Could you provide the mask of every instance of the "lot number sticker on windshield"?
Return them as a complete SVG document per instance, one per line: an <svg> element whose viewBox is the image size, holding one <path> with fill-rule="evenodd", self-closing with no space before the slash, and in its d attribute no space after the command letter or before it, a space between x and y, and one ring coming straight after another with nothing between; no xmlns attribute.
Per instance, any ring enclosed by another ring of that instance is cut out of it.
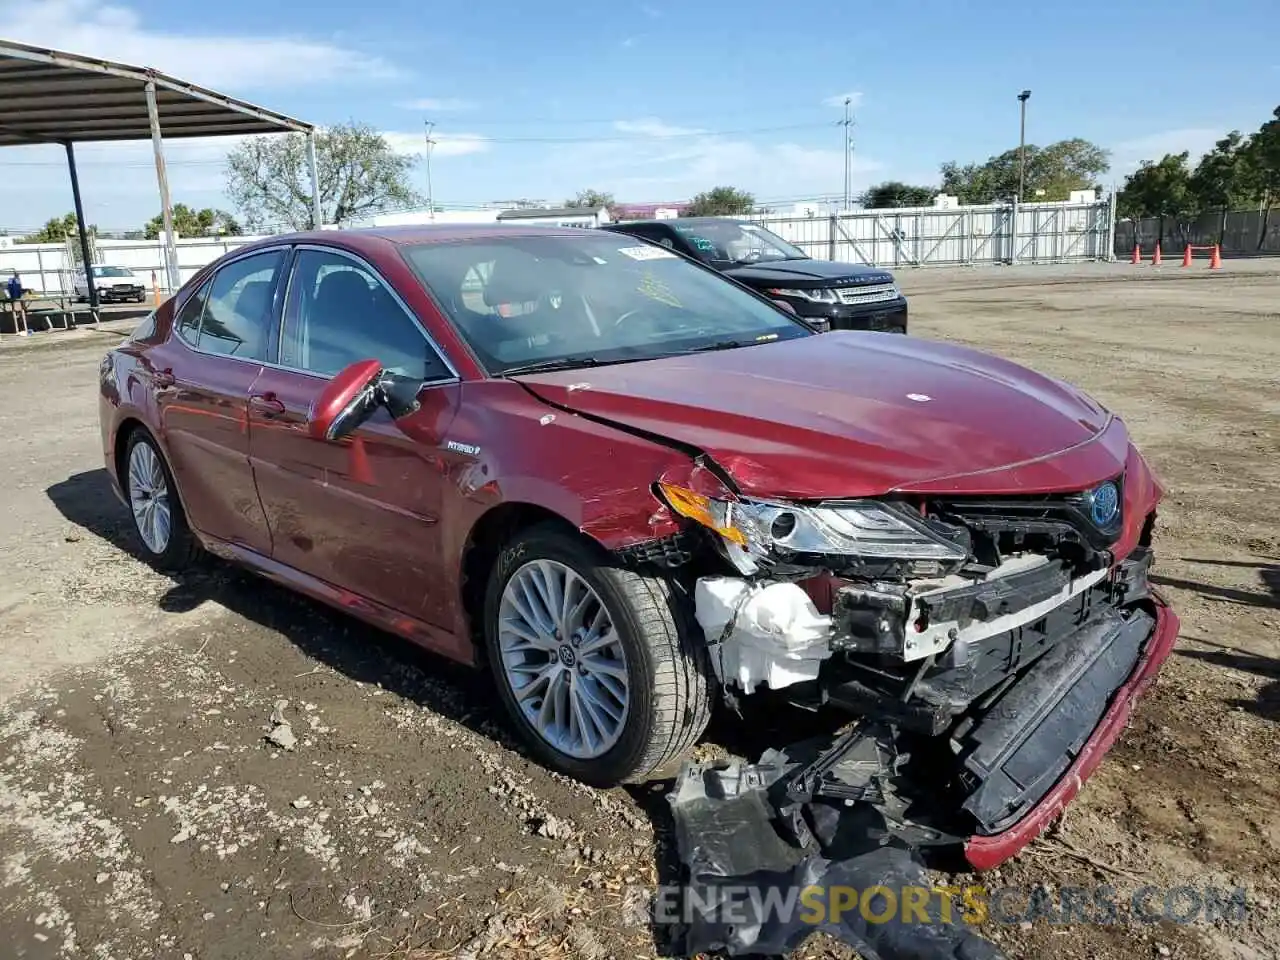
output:
<svg viewBox="0 0 1280 960"><path fill-rule="evenodd" d="M618 252L634 260L641 261L670 258L674 259L677 255L672 252L661 247L651 246L634 246L636 247L621 248Z"/></svg>

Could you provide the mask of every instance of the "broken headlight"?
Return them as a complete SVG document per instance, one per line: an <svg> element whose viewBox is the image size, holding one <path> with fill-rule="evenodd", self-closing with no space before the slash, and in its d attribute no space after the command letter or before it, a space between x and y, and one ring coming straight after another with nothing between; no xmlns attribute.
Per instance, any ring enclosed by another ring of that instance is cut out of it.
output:
<svg viewBox="0 0 1280 960"><path fill-rule="evenodd" d="M925 561L962 561L968 556L966 547L943 537L907 508L871 499L810 505L714 498L664 482L658 486L672 510L718 533L723 538L730 558L739 568L754 567L753 557L779 553L831 555L888 560Z"/></svg>

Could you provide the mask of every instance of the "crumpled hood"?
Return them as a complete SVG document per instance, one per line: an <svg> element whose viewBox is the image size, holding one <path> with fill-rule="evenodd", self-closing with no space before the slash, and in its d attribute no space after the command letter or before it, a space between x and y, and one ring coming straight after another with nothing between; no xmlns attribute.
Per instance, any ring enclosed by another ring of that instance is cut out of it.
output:
<svg viewBox="0 0 1280 960"><path fill-rule="evenodd" d="M1123 470L1129 440L1122 424L1084 395L1062 383L996 357L954 345L891 334L838 332L750 347L590 369L522 376L517 379L544 401L702 450L724 468L744 495L804 499L881 495L893 491L988 493L1023 493L1081 489Z"/></svg>

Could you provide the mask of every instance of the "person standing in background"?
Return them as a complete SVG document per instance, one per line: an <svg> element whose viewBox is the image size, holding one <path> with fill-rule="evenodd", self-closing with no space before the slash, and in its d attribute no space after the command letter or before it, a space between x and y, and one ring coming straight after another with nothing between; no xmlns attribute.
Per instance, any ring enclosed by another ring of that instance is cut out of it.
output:
<svg viewBox="0 0 1280 960"><path fill-rule="evenodd" d="M7 284L7 290L14 318L15 333L26 336L30 333L27 323L25 304L23 300L24 291L18 272L14 270Z"/></svg>

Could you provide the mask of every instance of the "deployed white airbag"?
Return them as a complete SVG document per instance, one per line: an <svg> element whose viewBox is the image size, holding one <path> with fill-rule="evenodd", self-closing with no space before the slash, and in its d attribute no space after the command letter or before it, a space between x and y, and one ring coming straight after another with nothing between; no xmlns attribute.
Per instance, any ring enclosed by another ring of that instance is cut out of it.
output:
<svg viewBox="0 0 1280 960"><path fill-rule="evenodd" d="M817 678L822 661L830 656L831 618L820 614L804 589L790 582L755 583L736 578L699 578L695 588L695 615L707 638L714 668L721 683L733 683L749 694L761 683L773 689Z"/></svg>

